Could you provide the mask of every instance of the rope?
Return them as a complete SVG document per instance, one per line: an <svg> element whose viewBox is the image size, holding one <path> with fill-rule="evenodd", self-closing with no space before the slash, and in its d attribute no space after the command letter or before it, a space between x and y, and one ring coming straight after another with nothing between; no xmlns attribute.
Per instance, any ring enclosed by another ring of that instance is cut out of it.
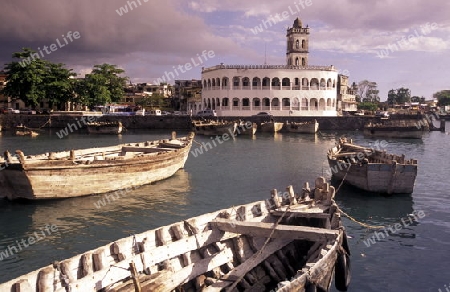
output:
<svg viewBox="0 0 450 292"><path fill-rule="evenodd" d="M346 217L352 221L364 227L371 229L378 229L385 228L384 226L374 225L372 225L359 221L342 210L341 208L337 207L338 211L340 212ZM335 193L337 194L339 190L343 184L351 167L351 163L347 170Z"/></svg>
<svg viewBox="0 0 450 292"><path fill-rule="evenodd" d="M193 142L199 145L200 145L201 148L203 145L194 139L193 138Z"/></svg>
<svg viewBox="0 0 450 292"><path fill-rule="evenodd" d="M41 126L38 128L40 129L44 127L46 125L51 122L51 118L49 117L50 118L46 121L48 122L46 122Z"/></svg>
<svg viewBox="0 0 450 292"><path fill-rule="evenodd" d="M373 225L372 225L359 221L353 217L348 214L338 207L337 210L343 214L346 217L352 221L364 227L371 229L378 229L385 228L385 226Z"/></svg>

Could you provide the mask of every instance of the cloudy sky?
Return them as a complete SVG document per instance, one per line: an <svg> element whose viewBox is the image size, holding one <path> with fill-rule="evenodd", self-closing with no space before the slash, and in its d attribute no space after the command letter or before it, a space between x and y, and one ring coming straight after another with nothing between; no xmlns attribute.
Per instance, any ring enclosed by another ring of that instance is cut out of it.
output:
<svg viewBox="0 0 450 292"><path fill-rule="evenodd" d="M309 65L331 65L350 76L350 82L358 82L366 79L378 83L381 100L386 100L389 88L409 87L414 95L431 98L433 93L450 87L450 2L446 0L375 0L371 1L355 0L291 0L287 1L223 0L192 1L188 0L95 0L3 0L0 12L0 66L12 61L12 53L27 47L40 52L44 58L54 62L61 62L81 75L89 73L94 64L108 63L117 65L125 70L132 82L152 82L167 72L178 73L177 79L200 79L202 66L209 67L220 63L231 64L285 64L286 38L286 29L298 17L311 28ZM192 69L175 72L175 68L188 63ZM79 32L79 38L68 37L75 32Z"/></svg>

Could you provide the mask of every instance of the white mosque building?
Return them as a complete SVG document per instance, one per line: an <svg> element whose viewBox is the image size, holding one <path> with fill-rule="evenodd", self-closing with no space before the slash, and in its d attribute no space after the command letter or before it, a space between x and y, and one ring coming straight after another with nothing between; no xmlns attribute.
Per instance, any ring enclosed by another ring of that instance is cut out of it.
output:
<svg viewBox="0 0 450 292"><path fill-rule="evenodd" d="M332 66L312 66L308 65L309 41L310 28L302 26L302 22L297 18L294 22L293 27L287 29L287 42L286 65L219 65L202 69L202 88L201 103L190 103L188 109L195 113L204 109L212 109L216 111L218 116L250 116L262 112L269 112L274 116L337 116L336 110L338 91L338 71Z"/></svg>

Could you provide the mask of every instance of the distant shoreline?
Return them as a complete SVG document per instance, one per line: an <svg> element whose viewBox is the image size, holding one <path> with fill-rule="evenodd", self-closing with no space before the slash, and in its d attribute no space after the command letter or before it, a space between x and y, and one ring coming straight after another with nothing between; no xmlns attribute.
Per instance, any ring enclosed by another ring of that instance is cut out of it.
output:
<svg viewBox="0 0 450 292"><path fill-rule="evenodd" d="M121 121L123 125L126 129L171 130L191 130L191 116L124 116L104 115L96 117L96 121L103 122L110 122ZM76 123L81 116L57 115L59 116L39 115L13 114L4 114L0 116L0 124L3 128L3 132L15 128L19 123L33 129L45 128L58 129L64 128L70 123ZM316 119L319 123L319 130L362 130L364 125L369 122L380 122L380 117L370 116L362 116L316 117L297 117L287 116L283 117L279 116L273 118L277 122L301 122L310 121ZM226 121L239 120L251 120L256 122L260 120L250 117L216 117L217 119ZM391 119L423 119L424 115L398 115L396 116L391 116Z"/></svg>

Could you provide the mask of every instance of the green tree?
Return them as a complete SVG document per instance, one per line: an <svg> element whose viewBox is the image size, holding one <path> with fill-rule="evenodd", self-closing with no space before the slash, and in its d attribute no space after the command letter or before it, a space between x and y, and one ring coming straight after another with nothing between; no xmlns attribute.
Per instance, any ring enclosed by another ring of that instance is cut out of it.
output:
<svg viewBox="0 0 450 292"><path fill-rule="evenodd" d="M403 104L409 102L411 102L411 93L410 89L402 87L398 89L397 90L397 97L396 102L399 104Z"/></svg>
<svg viewBox="0 0 450 292"><path fill-rule="evenodd" d="M104 105L108 103L120 101L124 94L124 88L128 79L127 77L120 77L119 75L124 73L124 70L117 68L116 65L106 64L99 65L95 65L91 73L92 74L86 74L84 80L78 81L75 87L78 98L78 100L91 107L97 105Z"/></svg>
<svg viewBox="0 0 450 292"><path fill-rule="evenodd" d="M375 111L378 109L378 103L372 102L366 102L368 101L359 103L357 107L359 111L360 110Z"/></svg>
<svg viewBox="0 0 450 292"><path fill-rule="evenodd" d="M61 105L73 99L74 95L70 77L77 75L71 72L71 70L64 68L64 64L57 64L41 59L37 53L30 49L24 48L22 52L13 53L13 58L22 60L9 62L5 67L7 75L6 79L7 83L2 93L14 99L21 99L27 106L36 107L42 101L46 99L52 105Z"/></svg>
<svg viewBox="0 0 450 292"><path fill-rule="evenodd" d="M388 94L388 98L387 100L389 105L392 107L396 104L402 104L407 103L412 101L411 97L411 93L410 89L402 87L401 88L389 90ZM419 102L420 100L421 99L417 97Z"/></svg>
<svg viewBox="0 0 450 292"><path fill-rule="evenodd" d="M390 91L389 89L387 101L388 102L388 106L393 107L396 103L397 95L397 91L393 89L391 89Z"/></svg>
<svg viewBox="0 0 450 292"><path fill-rule="evenodd" d="M58 63L60 64L48 63L46 75L44 78L45 83L44 88L46 95L45 95L51 107L54 105L58 105L58 108L62 108L64 104L70 101L73 101L75 96L74 93L74 83L71 77L75 77L77 75L72 72L71 73L72 69L67 69L62 66L65 64Z"/></svg>
<svg viewBox="0 0 450 292"><path fill-rule="evenodd" d="M139 105L143 107L148 107L158 109L160 109L165 106L165 98L162 94L158 93L152 93L152 95L148 96L147 96L137 103Z"/></svg>
<svg viewBox="0 0 450 292"><path fill-rule="evenodd" d="M45 85L46 69L48 65L48 62L40 59L36 52L28 48L23 48L23 52L16 52L11 55L15 59L21 59L21 61L13 61L5 65L5 71L7 75L6 80L6 85L2 91L3 94L12 98L13 100L20 99L28 106L36 107L45 95Z"/></svg>
<svg viewBox="0 0 450 292"><path fill-rule="evenodd" d="M438 106L449 106L450 104L450 90L443 90L433 94L433 98L437 99L438 101Z"/></svg>
<svg viewBox="0 0 450 292"><path fill-rule="evenodd" d="M416 96L412 96L411 98L411 102L415 102L424 103L425 101L425 97L421 96L423 97Z"/></svg>

